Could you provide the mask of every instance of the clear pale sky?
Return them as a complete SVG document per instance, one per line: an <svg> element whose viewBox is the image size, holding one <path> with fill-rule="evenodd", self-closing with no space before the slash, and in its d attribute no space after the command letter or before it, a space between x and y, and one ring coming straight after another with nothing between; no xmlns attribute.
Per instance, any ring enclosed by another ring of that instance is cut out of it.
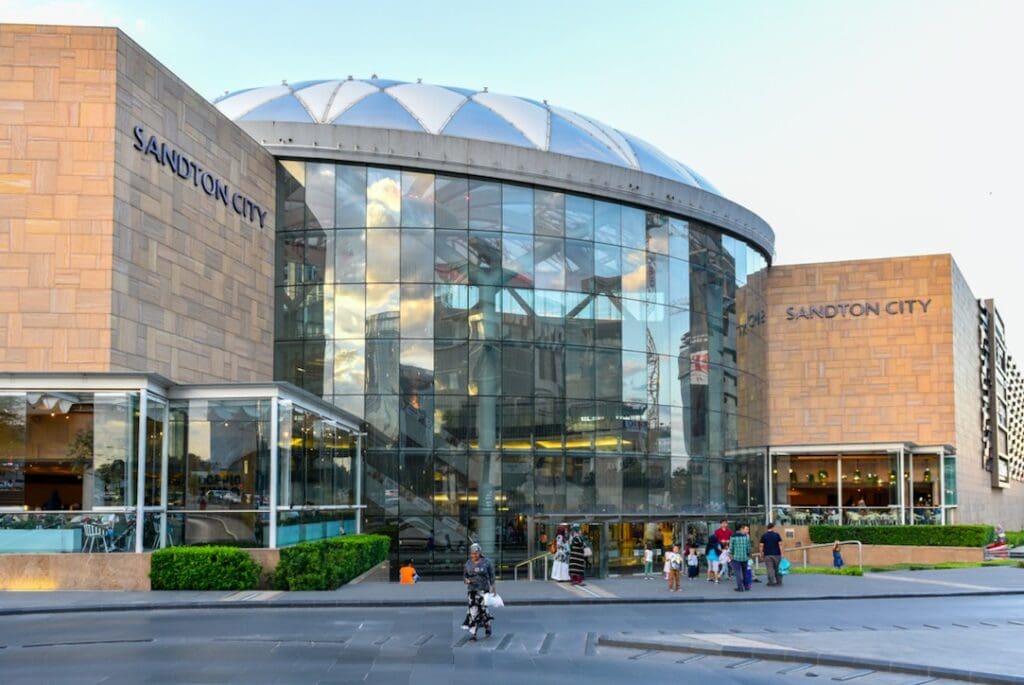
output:
<svg viewBox="0 0 1024 685"><path fill-rule="evenodd" d="M1024 2L969 1L581 2L402 2L204 1L0 0L0 20L119 26L199 92L210 98L242 87L353 75L472 87L541 99L582 112L646 139L703 173L728 196L763 216L777 231L777 264L951 251L978 298L994 297L1006 321L1011 350L1024 350L1024 299L1020 283L1023 222L1019 202L1024 175Z"/></svg>

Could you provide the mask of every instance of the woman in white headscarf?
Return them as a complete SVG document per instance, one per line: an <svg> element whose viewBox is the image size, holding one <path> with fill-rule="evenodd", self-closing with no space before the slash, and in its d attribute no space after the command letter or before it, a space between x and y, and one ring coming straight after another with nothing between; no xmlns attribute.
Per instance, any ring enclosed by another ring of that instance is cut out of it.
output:
<svg viewBox="0 0 1024 685"><path fill-rule="evenodd" d="M569 548L563 536L559 534L556 539L554 560L552 565L551 576L552 580L561 582L570 581L568 561Z"/></svg>
<svg viewBox="0 0 1024 685"><path fill-rule="evenodd" d="M474 543L470 547L470 557L464 567L464 581L467 586L467 612L463 624L463 628L469 631L471 640L476 641L478 628L483 627L488 638L492 633L492 617L484 604L484 593L495 592L495 570L492 562L482 555L482 550L479 544Z"/></svg>

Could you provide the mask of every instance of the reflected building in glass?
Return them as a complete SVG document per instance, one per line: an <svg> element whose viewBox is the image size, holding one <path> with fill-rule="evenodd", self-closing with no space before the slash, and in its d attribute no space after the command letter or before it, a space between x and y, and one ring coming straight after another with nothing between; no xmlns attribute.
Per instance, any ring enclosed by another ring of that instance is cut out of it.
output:
<svg viewBox="0 0 1024 685"><path fill-rule="evenodd" d="M765 351L760 329L747 322L764 318L764 277L775 239L770 228L754 214L725 199L705 179L648 144L583 116L525 99L418 84L348 80L257 89L223 97L216 105L277 156L275 379L295 384L364 420L366 530L388 530L398 538L397 552L441 571L457 567L460 551L476 540L506 568L538 552L541 538L572 522L584 524L604 566L629 565L644 542L680 539L723 517L765 519Z"/></svg>

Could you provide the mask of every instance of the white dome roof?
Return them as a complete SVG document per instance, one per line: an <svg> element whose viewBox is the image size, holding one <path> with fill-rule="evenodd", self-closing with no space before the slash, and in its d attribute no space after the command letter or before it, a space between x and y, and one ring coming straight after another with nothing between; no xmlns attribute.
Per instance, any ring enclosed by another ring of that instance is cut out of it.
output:
<svg viewBox="0 0 1024 685"><path fill-rule="evenodd" d="M405 130L513 145L630 168L721 195L717 189L697 172L668 156L649 143L575 112L524 98L481 91L378 79L359 79L310 81L242 90L219 97L214 103L223 114L236 121L292 122Z"/></svg>

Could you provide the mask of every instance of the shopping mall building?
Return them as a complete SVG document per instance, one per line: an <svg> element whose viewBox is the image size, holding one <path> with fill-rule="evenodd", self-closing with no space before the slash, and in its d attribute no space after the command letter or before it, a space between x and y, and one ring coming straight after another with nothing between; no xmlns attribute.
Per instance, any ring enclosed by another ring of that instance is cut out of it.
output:
<svg viewBox="0 0 1024 685"><path fill-rule="evenodd" d="M144 549L221 540L271 547L357 530L390 532L400 555L451 568L475 539L506 568L538 551L538 540L570 521L586 525L604 570L633 564L641 543L698 534L718 519L865 524L988 522L1020 527L1024 514L1020 384L994 306L976 299L949 254L773 267L775 234L758 215L726 198L705 178L645 141L552 103L478 90L354 77L253 87L208 102L117 29L4 25L0 35L0 550Z"/></svg>

